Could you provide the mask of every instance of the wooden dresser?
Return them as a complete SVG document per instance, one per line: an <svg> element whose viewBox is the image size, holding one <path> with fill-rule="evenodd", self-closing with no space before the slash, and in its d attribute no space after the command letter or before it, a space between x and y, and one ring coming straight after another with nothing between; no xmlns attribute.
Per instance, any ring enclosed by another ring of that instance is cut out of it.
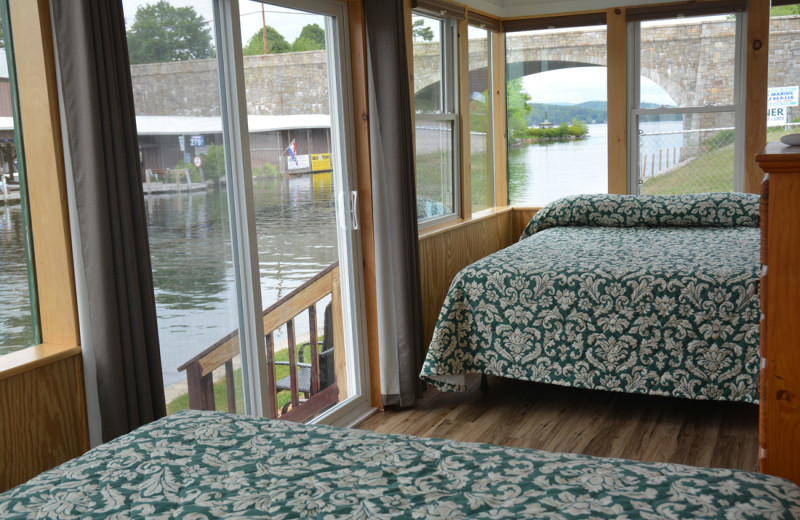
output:
<svg viewBox="0 0 800 520"><path fill-rule="evenodd" d="M762 314L760 331L761 371L759 438L759 468L761 472L783 477L800 484L800 147L789 147L779 143L769 143L755 158L766 174L762 184L761 213L761 258L762 268L760 289Z"/></svg>

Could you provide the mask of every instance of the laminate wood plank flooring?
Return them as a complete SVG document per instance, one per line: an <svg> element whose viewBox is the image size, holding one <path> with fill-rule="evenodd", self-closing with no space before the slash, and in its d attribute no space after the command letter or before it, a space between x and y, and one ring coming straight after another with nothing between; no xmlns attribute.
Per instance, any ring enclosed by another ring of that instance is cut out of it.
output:
<svg viewBox="0 0 800 520"><path fill-rule="evenodd" d="M656 462L732 468L755 471L757 463L758 406L752 404L689 400L654 396L645 396L570 388L491 377L488 397L484 397L478 388L478 377L470 381L467 392L443 393L430 389L413 409L380 411L355 427L385 433L395 433L472 442L481 442L518 447Z"/></svg>

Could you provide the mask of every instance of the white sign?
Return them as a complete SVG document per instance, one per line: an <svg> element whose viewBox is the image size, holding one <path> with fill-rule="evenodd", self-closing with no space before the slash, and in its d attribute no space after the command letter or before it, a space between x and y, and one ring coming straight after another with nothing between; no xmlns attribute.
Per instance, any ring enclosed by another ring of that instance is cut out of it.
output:
<svg viewBox="0 0 800 520"><path fill-rule="evenodd" d="M777 107L798 106L800 99L800 86L788 86L786 87L782 87L768 88L768 107Z"/></svg>
<svg viewBox="0 0 800 520"><path fill-rule="evenodd" d="M771 106L767 109L767 127L778 126L783 126L787 124L787 115L788 109L784 106L779 106L775 107Z"/></svg>
<svg viewBox="0 0 800 520"><path fill-rule="evenodd" d="M290 156L287 157L287 166L288 170L310 169L310 160L309 155L296 155L294 159Z"/></svg>
<svg viewBox="0 0 800 520"><path fill-rule="evenodd" d="M198 168L202 167L203 163L202 157L200 156L195 156L193 160L193 162L194 166Z"/></svg>

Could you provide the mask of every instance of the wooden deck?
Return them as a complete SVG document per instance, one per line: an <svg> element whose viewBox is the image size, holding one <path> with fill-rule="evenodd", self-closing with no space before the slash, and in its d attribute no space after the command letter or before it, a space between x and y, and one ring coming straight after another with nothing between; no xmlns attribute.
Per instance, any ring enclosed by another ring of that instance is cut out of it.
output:
<svg viewBox="0 0 800 520"><path fill-rule="evenodd" d="M594 456L624 458L652 462L668 462L700 466L725 467L756 471L758 449L758 406L750 404L700 401L583 390L490 377L489 398L485 400L478 389L478 377L465 393L442 393L428 389L423 400L413 409L378 412L355 427L386 433L398 433L554 451L580 453Z"/></svg>

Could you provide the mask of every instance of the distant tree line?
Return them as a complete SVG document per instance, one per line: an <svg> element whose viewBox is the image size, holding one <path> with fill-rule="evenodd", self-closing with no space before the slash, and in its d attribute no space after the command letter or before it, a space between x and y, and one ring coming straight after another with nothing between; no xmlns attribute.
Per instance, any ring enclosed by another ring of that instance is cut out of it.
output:
<svg viewBox="0 0 800 520"><path fill-rule="evenodd" d="M588 101L573 105L530 103L531 110L526 117L527 126L534 126L542 122L546 119L555 125L570 123L574 120L583 121L589 123L607 123L607 101ZM653 121L682 121L682 114L664 114L662 115L643 115L639 119L644 122ZM656 108L661 105L651 103L642 103L641 108Z"/></svg>
<svg viewBox="0 0 800 520"><path fill-rule="evenodd" d="M138 7L132 24L127 33L128 50L131 64L157 63L163 62L207 59L215 57L215 53L210 22L202 18L193 7L175 7L165 0ZM272 54L325 49L325 32L318 24L308 24L301 30L300 34L291 45L277 30L270 26L266 26L267 42L267 53ZM264 54L264 30L260 29L252 35L243 49L243 55L257 55ZM0 26L0 42L2 42L2 30Z"/></svg>

